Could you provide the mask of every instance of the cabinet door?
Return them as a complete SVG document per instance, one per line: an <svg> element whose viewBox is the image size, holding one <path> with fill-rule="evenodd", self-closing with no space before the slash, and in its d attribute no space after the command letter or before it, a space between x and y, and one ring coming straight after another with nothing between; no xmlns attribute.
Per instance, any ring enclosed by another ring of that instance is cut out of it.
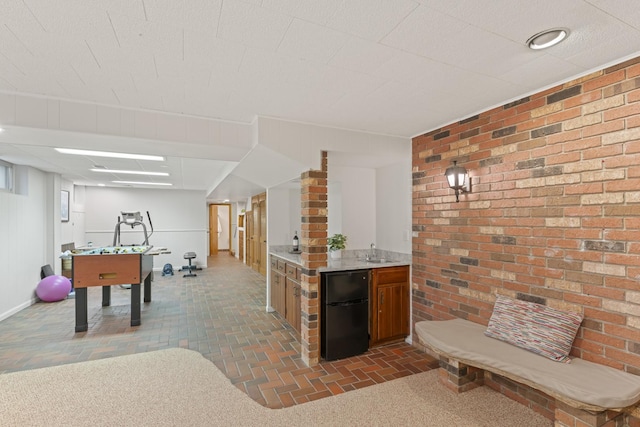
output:
<svg viewBox="0 0 640 427"><path fill-rule="evenodd" d="M295 285L296 289L295 290L295 303L294 308L295 312L294 317L294 327L300 334L301 330L301 286L298 282Z"/></svg>
<svg viewBox="0 0 640 427"><path fill-rule="evenodd" d="M286 278L286 313L285 317L288 322L296 331L300 331L301 318L300 301L300 284L290 278Z"/></svg>
<svg viewBox="0 0 640 427"><path fill-rule="evenodd" d="M271 281L271 302L272 308L283 316L285 315L286 308L285 303L285 277L281 274L274 270L272 270L271 273L272 280Z"/></svg>
<svg viewBox="0 0 640 427"><path fill-rule="evenodd" d="M403 339L409 335L410 328L409 319L410 305L409 290L409 269L405 266L381 268L372 270L372 279L370 314L370 345L372 346Z"/></svg>
<svg viewBox="0 0 640 427"><path fill-rule="evenodd" d="M395 338L402 337L408 334L407 327L406 314L408 310L407 298L405 296L405 286L402 284L394 284L390 285L384 285L379 287L377 293L378 308L377 325L377 340L382 341Z"/></svg>

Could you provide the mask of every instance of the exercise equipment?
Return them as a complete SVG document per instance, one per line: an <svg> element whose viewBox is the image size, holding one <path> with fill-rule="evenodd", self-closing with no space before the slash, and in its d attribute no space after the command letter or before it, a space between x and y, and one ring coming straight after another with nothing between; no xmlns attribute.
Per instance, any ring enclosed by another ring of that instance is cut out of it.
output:
<svg viewBox="0 0 640 427"><path fill-rule="evenodd" d="M36 292L37 296L43 301L48 302L53 302L65 299L69 294L72 288L71 281L66 277L58 275L50 275L42 279L37 285Z"/></svg>
<svg viewBox="0 0 640 427"><path fill-rule="evenodd" d="M144 235L144 242L140 245L149 245L149 237L153 232L153 226L150 217L149 211L146 211L147 216L151 229L151 234L147 234L147 228L143 221L143 217L139 211L121 211L122 221L118 215L118 221L115 227L112 247L120 246L120 240L121 230L120 228L122 224L129 225L132 229L138 226L142 226Z"/></svg>
<svg viewBox="0 0 640 427"><path fill-rule="evenodd" d="M132 229L138 226L142 226L144 235L144 241L140 246L144 245L149 246L149 237L153 232L153 227L150 216L149 211L146 211L147 216L151 229L151 234L147 234L147 228L143 221L142 214L138 211L121 211L122 219L118 215L118 221L115 227L113 241L113 247L121 246L121 224L129 225ZM120 288L130 289L132 285L128 284L121 284Z"/></svg>
<svg viewBox="0 0 640 427"><path fill-rule="evenodd" d="M194 277L198 276L192 271L202 270L203 269L192 264L192 260L196 258L196 253L194 252L186 252L184 255L184 259L188 259L188 265L182 266L181 271L188 271L188 274L184 274L183 277Z"/></svg>

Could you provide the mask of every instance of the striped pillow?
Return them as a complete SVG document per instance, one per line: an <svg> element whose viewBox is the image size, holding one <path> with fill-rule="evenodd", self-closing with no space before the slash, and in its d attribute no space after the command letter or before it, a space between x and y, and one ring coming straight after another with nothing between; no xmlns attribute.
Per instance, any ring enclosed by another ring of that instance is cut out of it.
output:
<svg viewBox="0 0 640 427"><path fill-rule="evenodd" d="M556 361L565 362L571 362L568 357L571 347L583 318L582 314L562 311L539 304L513 299L498 295L485 335L507 342Z"/></svg>

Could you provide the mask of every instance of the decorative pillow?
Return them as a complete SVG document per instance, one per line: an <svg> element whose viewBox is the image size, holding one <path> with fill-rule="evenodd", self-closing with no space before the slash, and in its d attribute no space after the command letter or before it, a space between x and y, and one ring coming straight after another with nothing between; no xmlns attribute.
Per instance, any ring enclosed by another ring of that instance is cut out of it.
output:
<svg viewBox="0 0 640 427"><path fill-rule="evenodd" d="M485 335L512 344L556 361L565 362L571 362L568 357L571 347L583 318L582 314L562 311L539 304L513 299L498 295Z"/></svg>

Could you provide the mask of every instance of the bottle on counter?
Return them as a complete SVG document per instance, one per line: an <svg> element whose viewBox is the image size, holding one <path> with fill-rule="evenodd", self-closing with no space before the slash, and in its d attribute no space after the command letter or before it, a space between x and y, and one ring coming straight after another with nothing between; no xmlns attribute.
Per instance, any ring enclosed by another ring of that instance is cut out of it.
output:
<svg viewBox="0 0 640 427"><path fill-rule="evenodd" d="M292 251L296 252L299 251L299 239L297 235L297 231L295 231L294 234L293 240L293 244Z"/></svg>

